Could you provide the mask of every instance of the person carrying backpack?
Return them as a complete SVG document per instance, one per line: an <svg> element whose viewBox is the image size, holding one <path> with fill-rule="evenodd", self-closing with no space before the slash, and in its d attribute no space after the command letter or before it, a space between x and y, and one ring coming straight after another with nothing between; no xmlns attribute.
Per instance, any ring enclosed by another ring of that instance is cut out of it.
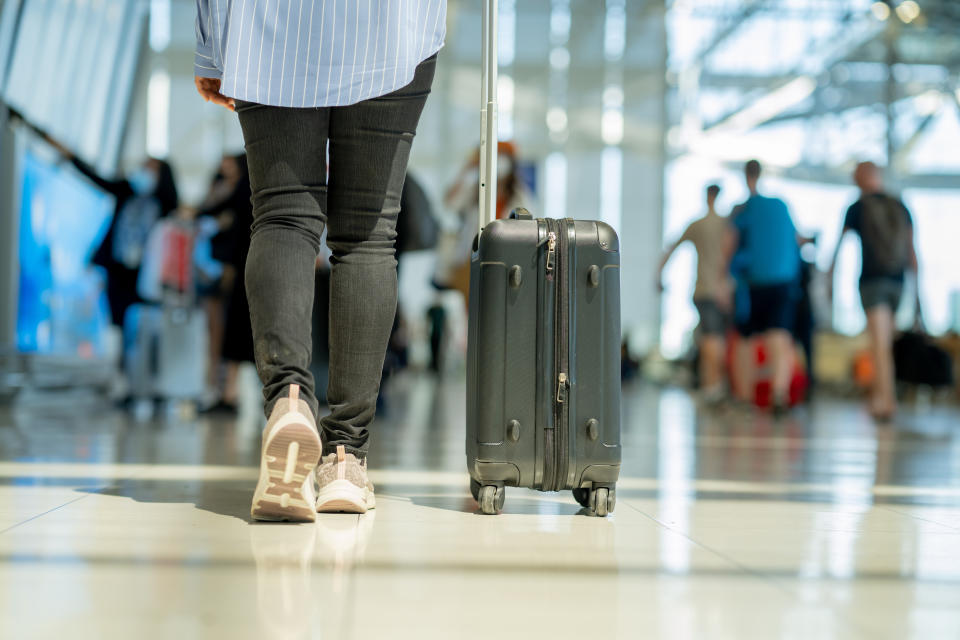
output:
<svg viewBox="0 0 960 640"><path fill-rule="evenodd" d="M861 238L862 266L859 287L862 303L867 316L868 330L876 372L871 392L870 413L876 420L890 420L896 411L895 383L892 347L894 328L894 317L902 296L905 274L908 270L916 273L918 265L914 242L914 230L911 214L901 200L885 193L881 169L871 162L861 162L855 170L852 178L861 191L861 196L846 212L840 241L848 231L855 232ZM832 284L834 269L841 244L839 240L827 280Z"/></svg>

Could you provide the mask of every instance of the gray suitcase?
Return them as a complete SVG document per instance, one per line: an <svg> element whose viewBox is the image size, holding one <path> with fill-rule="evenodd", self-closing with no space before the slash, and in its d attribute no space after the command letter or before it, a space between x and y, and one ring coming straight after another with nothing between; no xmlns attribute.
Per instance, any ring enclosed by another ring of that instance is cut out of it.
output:
<svg viewBox="0 0 960 640"><path fill-rule="evenodd" d="M572 489L577 501L595 515L604 516L614 510L621 457L620 432L620 306L619 241L612 227L597 221L534 219L524 210L519 210L508 220L494 221L496 170L496 33L488 25L496 24L496 0L484 1L484 50L483 127L481 149L481 228L471 262L467 372L467 462L473 494L483 512L491 515L503 508L506 485L548 491Z"/></svg>

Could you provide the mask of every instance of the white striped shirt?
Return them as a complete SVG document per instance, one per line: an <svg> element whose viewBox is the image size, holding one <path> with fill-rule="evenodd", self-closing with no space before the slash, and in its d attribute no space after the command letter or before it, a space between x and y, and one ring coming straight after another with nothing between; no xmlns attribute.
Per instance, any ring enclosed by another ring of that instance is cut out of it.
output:
<svg viewBox="0 0 960 640"><path fill-rule="evenodd" d="M222 79L221 92L228 97L267 105L287 107L319 107L348 105L390 93L410 83L418 64L435 53L443 46L446 26L446 0L197 0L197 45L194 73L199 76Z"/></svg>

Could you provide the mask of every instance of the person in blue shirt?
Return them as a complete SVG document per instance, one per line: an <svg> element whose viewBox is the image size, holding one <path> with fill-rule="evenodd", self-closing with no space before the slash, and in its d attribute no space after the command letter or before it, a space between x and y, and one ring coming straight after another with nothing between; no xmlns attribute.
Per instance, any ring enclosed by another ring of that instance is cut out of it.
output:
<svg viewBox="0 0 960 640"><path fill-rule="evenodd" d="M316 1L197 0L195 81L202 98L237 112L245 141L252 193L253 225L245 273L257 370L263 383L267 424L263 434L260 475L250 508L253 519L314 521L317 512L338 511L364 513L375 506L373 488L367 477L366 456L387 347L397 307L396 227L410 150L433 79L437 54L445 38L446 0ZM321 418L310 368L316 260L325 229L330 256L328 413Z"/></svg>
<svg viewBox="0 0 960 640"><path fill-rule="evenodd" d="M732 215L732 223L737 234L738 254L744 259L742 273L749 290L749 320L740 330L747 336L760 336L764 341L772 371L773 407L775 413L781 413L787 408L789 388L793 366L793 344L792 333L799 293L800 256L798 246L798 234L786 205L782 200L761 195L757 190L762 168L758 161L751 160L745 164L745 177L750 196ZM738 388L752 390L755 374L751 359L742 358L739 373L743 383Z"/></svg>

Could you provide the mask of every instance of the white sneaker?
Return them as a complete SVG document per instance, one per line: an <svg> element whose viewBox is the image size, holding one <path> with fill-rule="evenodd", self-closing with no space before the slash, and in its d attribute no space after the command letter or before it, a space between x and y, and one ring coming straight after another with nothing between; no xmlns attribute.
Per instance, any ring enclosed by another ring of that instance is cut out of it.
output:
<svg viewBox="0 0 960 640"><path fill-rule="evenodd" d="M279 400L275 406L264 430L259 480L252 500L251 515L255 520L312 522L316 520L313 472L320 458L321 443L312 413L306 402L299 399L299 385L291 385L288 400Z"/></svg>
<svg viewBox="0 0 960 640"><path fill-rule="evenodd" d="M355 455L346 453L343 446L338 446L336 451L322 459L316 473L319 488L316 508L317 512L341 512L362 514L375 507L374 487L367 477L366 460L360 461Z"/></svg>

